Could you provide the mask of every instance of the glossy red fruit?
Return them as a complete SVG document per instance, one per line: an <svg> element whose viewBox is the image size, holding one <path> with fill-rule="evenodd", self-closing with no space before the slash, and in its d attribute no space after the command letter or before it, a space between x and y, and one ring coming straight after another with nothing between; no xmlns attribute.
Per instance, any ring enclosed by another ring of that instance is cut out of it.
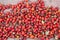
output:
<svg viewBox="0 0 60 40"><path fill-rule="evenodd" d="M58 34L60 33L60 30L59 30L60 27L59 27L60 25L59 24L60 24L59 18L60 19L60 14L59 13L60 13L60 11L57 8L54 8L54 7L49 7L49 8L48 7L45 7L44 2L42 0L39 0L36 3L35 2L30 4L28 3L28 0L25 0L24 2L20 2L20 3L18 3L17 5L6 5L6 6L0 4L0 10L1 12L0 12L0 33L1 35L0 36L1 38L0 38L1 40L6 40L6 38L11 37L11 38L19 38L21 36L24 37L23 40L25 40L24 38L28 38L29 37L29 38L41 38L41 40L49 40L49 38L51 38L54 37L55 35L58 35L58 37L60 37ZM11 13L10 12L8 12L5 15L4 12L3 12L5 9L8 9L11 8L12 10ZM49 33L48 34L49 36L46 35L45 32L49 31ZM45 38L45 37L48 37L48 38ZM56 32L56 31L58 31ZM54 35L54 36L53 36ZM1 36L2 36L2 37ZM2 38L3 38L3 39Z"/></svg>

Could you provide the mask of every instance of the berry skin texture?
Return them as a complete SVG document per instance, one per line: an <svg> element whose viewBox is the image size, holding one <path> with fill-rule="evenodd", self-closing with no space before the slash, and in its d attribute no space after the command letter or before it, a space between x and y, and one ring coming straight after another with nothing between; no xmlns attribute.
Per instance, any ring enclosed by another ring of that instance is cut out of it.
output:
<svg viewBox="0 0 60 40"><path fill-rule="evenodd" d="M38 2L28 3L30 1L26 0L23 2L21 2L16 5L5 5L7 6L3 5L5 6L0 5L0 40L8 40L6 39L10 37L11 38L20 38L22 35L22 40L26 40L28 38L34 39L35 38L41 38L41 40L50 40L50 38L54 38L57 34L57 40L58 40L59 37L60 39L60 12L58 8L50 7L45 7L44 2L41 0L36 1ZM4 13L3 11L7 9L10 9L11 7L11 12L8 12ZM56 38L55 37L55 39L56 39Z"/></svg>

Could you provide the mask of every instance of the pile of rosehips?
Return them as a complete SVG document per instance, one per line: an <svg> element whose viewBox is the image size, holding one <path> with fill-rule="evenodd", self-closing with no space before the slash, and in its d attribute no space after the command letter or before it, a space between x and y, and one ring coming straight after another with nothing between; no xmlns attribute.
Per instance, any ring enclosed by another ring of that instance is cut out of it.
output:
<svg viewBox="0 0 60 40"><path fill-rule="evenodd" d="M27 1L26 2L20 2L20 3L18 3L17 5L2 5L2 4L0 4L0 40L7 40L8 37L10 37L10 38L20 38L20 37L23 37L23 38L41 38L41 40L49 40L50 38L55 38L56 40L60 40L59 38L60 38L60 10L57 7L54 8L54 7L45 7L44 2L42 0L38 0L37 2L34 3L28 3ZM6 11L6 9L11 9L10 11ZM25 39L22 39L25 40ZM5 11L6 11L6 12Z"/></svg>

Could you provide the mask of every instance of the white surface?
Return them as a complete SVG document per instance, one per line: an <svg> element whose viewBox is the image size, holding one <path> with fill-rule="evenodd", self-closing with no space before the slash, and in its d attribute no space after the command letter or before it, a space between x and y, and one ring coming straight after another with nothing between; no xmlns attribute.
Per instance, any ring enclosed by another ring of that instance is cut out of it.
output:
<svg viewBox="0 0 60 40"><path fill-rule="evenodd" d="M50 6L48 7L52 6L55 7L59 7L60 9L60 0L43 0L45 4L46 7Z"/></svg>
<svg viewBox="0 0 60 40"><path fill-rule="evenodd" d="M53 38L49 39L52 40L56 40Z"/></svg>
<svg viewBox="0 0 60 40"><path fill-rule="evenodd" d="M49 31L46 31L45 34L48 35L49 33Z"/></svg>
<svg viewBox="0 0 60 40"><path fill-rule="evenodd" d="M14 40L14 38L9 38L6 40Z"/></svg>
<svg viewBox="0 0 60 40"><path fill-rule="evenodd" d="M43 0L45 4L45 6L46 6L49 7L47 6L59 7L60 9L60 0ZM0 3L7 5L5 4L13 4L14 5L22 1L25 1L23 0L0 0ZM36 2L38 0L28 0L31 2Z"/></svg>
<svg viewBox="0 0 60 40"><path fill-rule="evenodd" d="M31 2L37 2L37 0L28 0Z"/></svg>
<svg viewBox="0 0 60 40"><path fill-rule="evenodd" d="M5 8L4 13L10 12L11 14L12 9L11 8L10 9L6 9Z"/></svg>
<svg viewBox="0 0 60 40"><path fill-rule="evenodd" d="M3 5L10 4L14 5L22 1L25 1L23 0L0 0L0 3L5 4ZM29 0L29 2L36 2L38 0Z"/></svg>
<svg viewBox="0 0 60 40"><path fill-rule="evenodd" d="M19 38L9 38L6 40L19 40Z"/></svg>
<svg viewBox="0 0 60 40"><path fill-rule="evenodd" d="M16 4L20 2L20 1L24 1L22 0L0 0L0 3L7 5L5 4Z"/></svg>

